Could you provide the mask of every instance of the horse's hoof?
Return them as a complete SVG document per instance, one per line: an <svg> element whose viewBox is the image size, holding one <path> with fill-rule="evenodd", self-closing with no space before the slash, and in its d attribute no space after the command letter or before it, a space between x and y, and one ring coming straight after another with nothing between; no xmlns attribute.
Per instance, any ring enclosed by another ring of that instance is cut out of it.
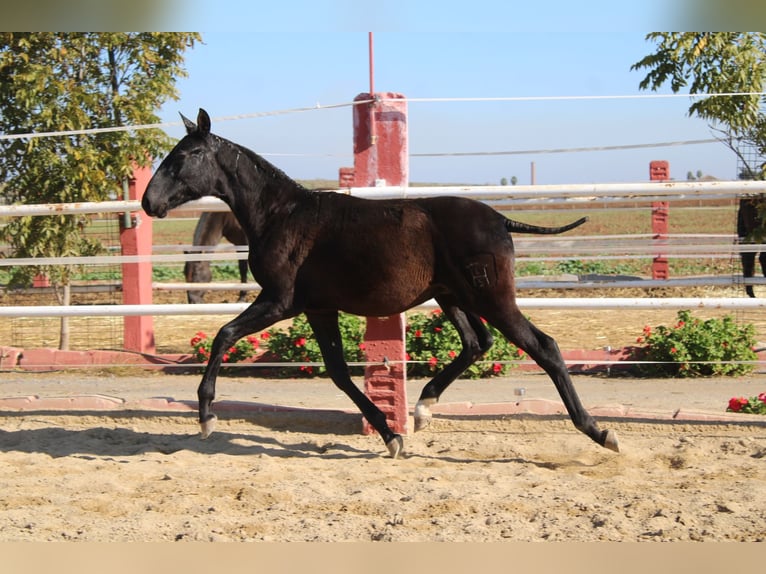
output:
<svg viewBox="0 0 766 574"><path fill-rule="evenodd" d="M614 431L608 429L605 433L604 447L615 452L620 452L617 435Z"/></svg>
<svg viewBox="0 0 766 574"><path fill-rule="evenodd" d="M429 417L419 416L421 417L415 416L414 421L414 431L417 432L422 430L426 428L430 425L432 421L432 417L428 416Z"/></svg>
<svg viewBox="0 0 766 574"><path fill-rule="evenodd" d="M403 440L400 435L396 434L386 445L392 458L397 459L403 450Z"/></svg>
<svg viewBox="0 0 766 574"><path fill-rule="evenodd" d="M200 433L200 438L204 440L208 438L212 434L215 429L217 419L216 415L212 415L205 421L200 423L201 430Z"/></svg>
<svg viewBox="0 0 766 574"><path fill-rule="evenodd" d="M414 428L415 432L425 429L431 424L432 416L429 406L436 403L436 399L421 399L416 405L414 413Z"/></svg>

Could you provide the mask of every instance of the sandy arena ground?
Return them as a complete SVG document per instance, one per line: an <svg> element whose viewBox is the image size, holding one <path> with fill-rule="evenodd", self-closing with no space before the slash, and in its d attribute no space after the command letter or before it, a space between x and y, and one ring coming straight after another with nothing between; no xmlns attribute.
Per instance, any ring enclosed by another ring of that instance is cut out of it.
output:
<svg viewBox="0 0 766 574"><path fill-rule="evenodd" d="M761 421L725 423L619 418L600 420L601 426L618 431L622 452L618 454L603 449L575 430L567 418L556 415L437 416L429 429L406 437L406 457L390 460L379 437L360 435L360 415L344 410L354 407L327 382L219 380L219 399L288 404L321 409L287 413L221 412L217 433L204 442L198 438L195 412L151 413L128 409L111 412L0 411L0 541L764 541L766 537L766 425ZM618 402L655 410L685 408L722 411L728 396L766 390L766 376L729 381L641 381L577 376L574 381L586 406ZM65 396L93 392L130 398L160 396L193 401L197 376L143 376L139 378L57 373L46 375L3 375L0 396ZM458 381L443 400L514 401L513 390L523 385L527 397L555 398L553 387L543 375L524 375L497 382ZM415 390L407 392L412 403L418 398Z"/></svg>

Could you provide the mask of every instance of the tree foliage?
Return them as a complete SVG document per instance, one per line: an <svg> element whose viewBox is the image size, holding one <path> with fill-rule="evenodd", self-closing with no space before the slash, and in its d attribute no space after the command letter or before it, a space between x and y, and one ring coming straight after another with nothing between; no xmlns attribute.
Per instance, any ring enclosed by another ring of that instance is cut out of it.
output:
<svg viewBox="0 0 766 574"><path fill-rule="evenodd" d="M730 32L659 32L648 34L646 39L657 44L657 50L633 65L632 70L647 70L647 74L640 84L640 88L656 90L667 83L675 94L685 88L692 94L738 94L730 96L714 95L702 98L695 98L689 108L689 114L711 121L714 128L722 134L722 140L737 154L739 141L754 146L762 156L766 153L766 119L763 108L766 77L766 34ZM749 173L743 175L752 179L764 179L766 165L748 165L740 155Z"/></svg>
<svg viewBox="0 0 766 574"><path fill-rule="evenodd" d="M147 129L35 137L28 135L158 123L157 109L168 99L177 99L176 78L184 76L183 53L201 39L197 33L17 33L1 32L0 37L0 134L7 137L0 137L0 192L5 203L62 203L99 201L122 196L123 181L131 175L134 164L144 166L169 150L172 141L159 129ZM90 219L75 215L13 218L0 231L0 239L10 244L15 257L59 257L96 254L101 246L82 234ZM11 283L27 286L35 274L46 274L56 288L68 286L73 267L40 265L13 268ZM67 304L66 297L57 289L60 302Z"/></svg>
<svg viewBox="0 0 766 574"><path fill-rule="evenodd" d="M0 133L7 135L40 133L158 123L157 109L169 98L177 98L175 79L184 74L182 53L200 39L196 33L0 33ZM131 175L133 162L144 166L168 150L171 142L162 130L148 129L105 133L0 139L0 176L3 198L8 203L35 203L99 201L122 195L122 181ZM1 232L18 257L52 257L93 254L99 247L81 234L88 221L85 217L68 215L14 218ZM15 282L28 283L31 275L46 272L57 283L67 283L68 268L25 267L16 269Z"/></svg>

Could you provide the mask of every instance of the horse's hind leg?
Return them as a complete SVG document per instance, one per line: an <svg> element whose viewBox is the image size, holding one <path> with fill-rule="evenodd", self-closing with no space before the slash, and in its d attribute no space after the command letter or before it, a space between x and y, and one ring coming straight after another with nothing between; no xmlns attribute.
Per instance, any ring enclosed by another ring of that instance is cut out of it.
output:
<svg viewBox="0 0 766 574"><path fill-rule="evenodd" d="M525 318L519 310L515 309L505 317L487 316L487 320L503 333L506 338L528 354L550 377L554 383L576 428L587 435L597 443L615 452L619 452L617 434L610 430L600 430L595 420L582 405L574 387L559 349L554 339L541 331Z"/></svg>
<svg viewBox="0 0 766 574"><path fill-rule="evenodd" d="M435 376L423 389L415 408L414 417L414 430L418 432L430 424L432 417L430 406L438 402L441 395L448 386L485 353L493 344L492 336L482 322L480 317L474 314L464 312L456 306L442 299L437 300L445 314L455 327L460 337L463 347L458 356Z"/></svg>
<svg viewBox="0 0 766 574"><path fill-rule="evenodd" d="M350 377L348 367L343 355L342 340L338 324L338 315L337 311L316 313L306 313L306 317L314 332L322 354L329 375L333 381L356 405L367 420L380 435L387 447L392 458L396 458L401 454L403 447L402 437L391 430L387 423L385 414L355 385Z"/></svg>

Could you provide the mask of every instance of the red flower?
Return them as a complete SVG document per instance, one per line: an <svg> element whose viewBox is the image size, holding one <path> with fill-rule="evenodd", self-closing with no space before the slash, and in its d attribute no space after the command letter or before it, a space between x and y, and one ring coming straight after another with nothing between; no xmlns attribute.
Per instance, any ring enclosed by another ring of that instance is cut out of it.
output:
<svg viewBox="0 0 766 574"><path fill-rule="evenodd" d="M406 361L410 361L411 359L411 357L409 353L405 353L405 357Z"/></svg>
<svg viewBox="0 0 766 574"><path fill-rule="evenodd" d="M675 328L677 329L681 329L680 328L684 327L685 323L684 321L680 321L676 324Z"/></svg>
<svg viewBox="0 0 766 574"><path fill-rule="evenodd" d="M360 342L358 346L360 350L364 351L365 349L366 351L366 344L364 342Z"/></svg>
<svg viewBox="0 0 766 574"><path fill-rule="evenodd" d="M268 340L270 337L271 336L269 332L263 332L262 334L261 332L260 338L263 340Z"/></svg>
<svg viewBox="0 0 766 574"><path fill-rule="evenodd" d="M202 341L206 339L207 339L207 335L202 332L197 332L190 342L191 346L196 346Z"/></svg>
<svg viewBox="0 0 766 574"><path fill-rule="evenodd" d="M451 358L456 358L454 357L458 354L453 350L450 350L448 353L448 356Z"/></svg>
<svg viewBox="0 0 766 574"><path fill-rule="evenodd" d="M501 372L503 367L502 366L500 363L494 363L493 366L493 371L496 375L497 374Z"/></svg>
<svg viewBox="0 0 766 574"><path fill-rule="evenodd" d="M259 344L260 344L258 338L252 335L251 335L246 338L247 342L251 344L254 348L258 348Z"/></svg>
<svg viewBox="0 0 766 574"><path fill-rule="evenodd" d="M228 353L224 353L223 356L223 362L227 362L229 359L229 355Z"/></svg>
<svg viewBox="0 0 766 574"><path fill-rule="evenodd" d="M525 351L519 348L517 350L517 355L520 357L524 357L525 353Z"/></svg>
<svg viewBox="0 0 766 574"><path fill-rule="evenodd" d="M438 362L438 359L435 357L431 357L428 362L431 367L436 366Z"/></svg>
<svg viewBox="0 0 766 574"><path fill-rule="evenodd" d="M416 330L414 335L415 335L416 338L418 338L422 337L422 333L421 330Z"/></svg>
<svg viewBox="0 0 766 574"><path fill-rule="evenodd" d="M301 337L297 339L296 339L294 343L295 346L298 347L304 347L306 343L306 339L305 337Z"/></svg>
<svg viewBox="0 0 766 574"><path fill-rule="evenodd" d="M734 412L739 412L744 406L748 404L748 400L743 397L735 397L730 399L728 409Z"/></svg>
<svg viewBox="0 0 766 574"><path fill-rule="evenodd" d="M651 335L651 327L648 325L647 325L643 328L643 332L646 337L652 336Z"/></svg>
<svg viewBox="0 0 766 574"><path fill-rule="evenodd" d="M670 350L671 355L672 354L676 354L678 352L676 348L674 347L673 346Z"/></svg>
<svg viewBox="0 0 766 574"><path fill-rule="evenodd" d="M766 392L765 392L758 395L758 400L764 403L766 403Z"/></svg>
<svg viewBox="0 0 766 574"><path fill-rule="evenodd" d="M432 310L432 315L434 316L438 316L441 315L442 311L441 309L437 309L433 311Z"/></svg>
<svg viewBox="0 0 766 574"><path fill-rule="evenodd" d="M639 344L644 342L644 338L639 336L636 340L636 343L640 343Z"/></svg>
<svg viewBox="0 0 766 574"><path fill-rule="evenodd" d="M437 333L442 331L442 328L440 327L434 327L434 331L437 332Z"/></svg>

